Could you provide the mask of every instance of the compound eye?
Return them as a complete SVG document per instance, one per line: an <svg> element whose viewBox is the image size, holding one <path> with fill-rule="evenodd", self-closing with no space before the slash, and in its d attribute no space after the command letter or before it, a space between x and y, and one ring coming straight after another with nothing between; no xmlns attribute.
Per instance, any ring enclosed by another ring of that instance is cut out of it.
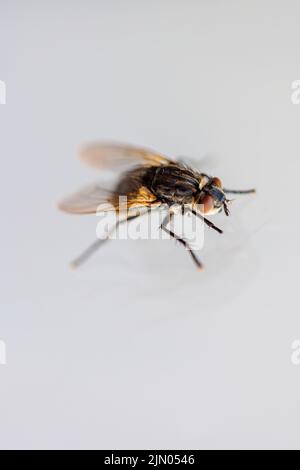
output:
<svg viewBox="0 0 300 470"><path fill-rule="evenodd" d="M212 180L212 184L217 187L220 188L222 188L222 184L221 180L217 177L214 177Z"/></svg>
<svg viewBox="0 0 300 470"><path fill-rule="evenodd" d="M204 205L203 206L203 212L204 214L208 214L214 207L214 201L213 197L207 194L202 197L204 198L201 198L200 204Z"/></svg>

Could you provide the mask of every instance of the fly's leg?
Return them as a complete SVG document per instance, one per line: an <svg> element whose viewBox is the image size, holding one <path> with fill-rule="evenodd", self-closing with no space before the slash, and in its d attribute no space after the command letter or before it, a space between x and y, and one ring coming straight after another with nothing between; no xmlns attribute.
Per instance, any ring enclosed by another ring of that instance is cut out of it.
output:
<svg viewBox="0 0 300 470"><path fill-rule="evenodd" d="M110 236L116 229L119 225L127 221L130 221L138 217L143 214L137 213L139 214L134 214L122 220L118 220L113 228L111 229L106 238L102 239L98 239L93 242L86 250L70 263L70 265L71 269L75 270L76 269L80 266L89 258L108 240Z"/></svg>
<svg viewBox="0 0 300 470"><path fill-rule="evenodd" d="M197 257L192 249L186 241L182 238L177 235L172 231L167 228L167 226L171 221L174 215L173 212L169 212L163 221L160 227L163 230L173 238L179 242L187 249L188 249L191 256L196 265L199 270L203 270L203 266L199 259Z"/></svg>
<svg viewBox="0 0 300 470"><path fill-rule="evenodd" d="M252 194L256 193L256 191L255 189L243 190L232 190L223 188L224 193L233 194Z"/></svg>
<svg viewBox="0 0 300 470"><path fill-rule="evenodd" d="M214 225L214 224L199 213L192 209L190 209L191 213L202 220L207 226L215 230L219 233L222 234L223 232L221 229Z"/></svg>

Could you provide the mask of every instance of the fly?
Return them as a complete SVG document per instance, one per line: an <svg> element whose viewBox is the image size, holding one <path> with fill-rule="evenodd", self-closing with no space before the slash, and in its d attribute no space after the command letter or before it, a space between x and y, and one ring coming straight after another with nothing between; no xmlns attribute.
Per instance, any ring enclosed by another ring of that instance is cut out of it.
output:
<svg viewBox="0 0 300 470"><path fill-rule="evenodd" d="M222 235L223 231L206 218L223 210L228 217L229 213L227 194L248 194L255 193L255 189L243 190L232 190L224 188L220 179L198 171L154 151L129 145L106 143L87 145L81 152L81 157L87 163L99 169L121 169L127 166L127 170L122 173L118 182L112 191L103 190L100 186L96 185L85 189L64 199L59 205L60 209L68 213L77 214L92 214L114 210L119 213L125 209L126 217L122 220L118 219L115 227L123 222L135 219L141 215L140 209L150 210L164 205L168 207L168 213L159 228L187 248L198 269L203 270L203 265L187 241L168 228L174 216L173 205L181 206L183 214L186 207L195 216L200 218L208 226ZM98 239L71 264L74 269L82 264L106 240Z"/></svg>

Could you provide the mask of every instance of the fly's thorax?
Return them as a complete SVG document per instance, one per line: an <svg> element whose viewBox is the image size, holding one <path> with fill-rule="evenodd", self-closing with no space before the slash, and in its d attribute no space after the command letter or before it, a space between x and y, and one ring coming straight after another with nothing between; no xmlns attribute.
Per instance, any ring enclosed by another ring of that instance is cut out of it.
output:
<svg viewBox="0 0 300 470"><path fill-rule="evenodd" d="M177 165L168 165L156 168L154 176L151 185L151 189L153 192L159 199L168 204L188 204L192 202L199 189L199 182L194 172L188 168Z"/></svg>

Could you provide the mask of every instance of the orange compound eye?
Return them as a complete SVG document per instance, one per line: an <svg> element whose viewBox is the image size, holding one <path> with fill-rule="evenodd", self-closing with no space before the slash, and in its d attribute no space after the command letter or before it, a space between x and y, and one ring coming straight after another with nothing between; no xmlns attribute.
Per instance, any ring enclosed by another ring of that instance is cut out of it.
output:
<svg viewBox="0 0 300 470"><path fill-rule="evenodd" d="M212 184L217 187L222 188L222 183L220 179L216 177L215 176L212 180Z"/></svg>
<svg viewBox="0 0 300 470"><path fill-rule="evenodd" d="M203 205L203 213L206 214L210 212L214 207L214 201L213 197L207 194L202 197L204 198L201 198L200 203L201 204Z"/></svg>

